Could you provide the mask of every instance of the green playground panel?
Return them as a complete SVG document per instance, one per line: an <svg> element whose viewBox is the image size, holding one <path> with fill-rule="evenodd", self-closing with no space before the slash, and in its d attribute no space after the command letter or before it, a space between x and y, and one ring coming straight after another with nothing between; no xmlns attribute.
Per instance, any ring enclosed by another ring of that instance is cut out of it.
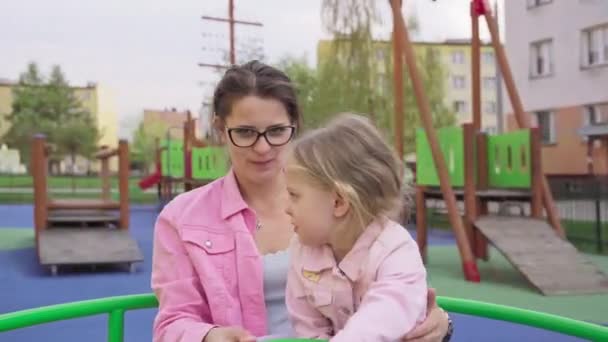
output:
<svg viewBox="0 0 608 342"><path fill-rule="evenodd" d="M171 139L173 140L164 140L161 145L161 147L167 147L162 151L161 156L161 172L163 176L167 176L175 178L183 178L185 175L184 154L183 147L183 141L177 140Z"/></svg>
<svg viewBox="0 0 608 342"><path fill-rule="evenodd" d="M108 342L122 342L124 338L124 317L126 312L130 310L157 308L158 304L157 299L153 293L118 296L60 304L12 312L0 315L0 332L8 331L46 323L103 314L108 314ZM511 322L531 326L593 341L608 341L608 327L551 314L508 306L463 299L438 296L437 303L446 311ZM289 339L268 340L278 342L299 341L323 341L321 340Z"/></svg>
<svg viewBox="0 0 608 342"><path fill-rule="evenodd" d="M448 171L452 186L459 187L464 186L464 137L462 127L446 127L437 130L437 134L441 151L443 155ZM416 134L416 168L417 184L422 185L439 186L439 181L431 151L424 129L417 129Z"/></svg>
<svg viewBox="0 0 608 342"><path fill-rule="evenodd" d="M519 130L513 132L497 135L489 135L487 140L488 148L488 178L489 186L495 188L530 188L532 176L531 169L531 138L529 130Z"/></svg>
<svg viewBox="0 0 608 342"><path fill-rule="evenodd" d="M192 175L193 179L202 180L213 180L221 177L225 175L228 169L228 162L226 153L222 147L206 147L202 148L193 148L191 157L192 159Z"/></svg>

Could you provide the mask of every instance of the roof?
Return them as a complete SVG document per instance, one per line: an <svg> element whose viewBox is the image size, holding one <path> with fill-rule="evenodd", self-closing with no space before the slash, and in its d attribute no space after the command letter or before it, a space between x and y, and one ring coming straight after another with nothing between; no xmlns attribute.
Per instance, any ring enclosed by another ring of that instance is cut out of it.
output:
<svg viewBox="0 0 608 342"><path fill-rule="evenodd" d="M471 46L471 39L467 38L463 38L461 39L448 39L441 41L421 41L413 40L410 42L414 45L444 46ZM331 39L323 39L319 40L319 43L326 42L330 42L336 40L344 40L348 41L348 38L335 38ZM378 43L391 44L391 40L377 39L372 42ZM490 41L485 41L481 40L481 46L490 46L492 45Z"/></svg>

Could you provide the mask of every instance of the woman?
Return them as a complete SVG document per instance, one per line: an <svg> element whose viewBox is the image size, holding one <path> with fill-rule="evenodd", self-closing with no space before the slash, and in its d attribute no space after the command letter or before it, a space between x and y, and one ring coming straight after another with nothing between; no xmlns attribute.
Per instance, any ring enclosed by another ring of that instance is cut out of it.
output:
<svg viewBox="0 0 608 342"><path fill-rule="evenodd" d="M177 196L160 213L155 226L153 262L151 285L159 301L159 311L154 323L154 340L167 342L180 341L206 342L225 341L255 341L255 336L275 335L288 336L292 334L285 305L285 287L289 256L286 250L293 235L286 209L288 198L282 169L287 148L301 122L294 86L286 75L280 71L256 61L232 68L227 71L215 90L213 102L215 117L214 124L228 148L232 166L227 175L205 186ZM432 291L429 295L430 312L424 323L405 337L405 341L441 341L448 329L448 315L437 307Z"/></svg>

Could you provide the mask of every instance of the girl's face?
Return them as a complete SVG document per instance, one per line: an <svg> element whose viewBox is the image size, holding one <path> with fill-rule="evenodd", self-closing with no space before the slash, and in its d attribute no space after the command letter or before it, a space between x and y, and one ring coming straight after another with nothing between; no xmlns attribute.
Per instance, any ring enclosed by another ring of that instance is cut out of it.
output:
<svg viewBox="0 0 608 342"><path fill-rule="evenodd" d="M227 145L233 169L241 181L245 180L251 183L262 183L269 182L278 177L284 165L286 149L295 131L295 126L291 124L286 108L280 101L273 99L266 99L255 96L247 96L234 102L231 112L226 118L222 130L222 139ZM265 132L265 135L258 135Z"/></svg>
<svg viewBox="0 0 608 342"><path fill-rule="evenodd" d="M305 175L300 171L290 168L291 163L289 161L286 170L287 189L290 197L287 213L291 218L294 230L302 244L312 246L318 246L331 243L336 240L335 235L337 231L336 226L347 211L344 201L333 191L325 190L312 182L309 177Z"/></svg>

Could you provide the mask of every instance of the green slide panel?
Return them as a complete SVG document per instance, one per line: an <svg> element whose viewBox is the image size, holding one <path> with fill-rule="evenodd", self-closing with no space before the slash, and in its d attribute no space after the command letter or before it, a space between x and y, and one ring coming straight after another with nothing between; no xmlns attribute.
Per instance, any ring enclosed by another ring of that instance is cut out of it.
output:
<svg viewBox="0 0 608 342"><path fill-rule="evenodd" d="M437 135L439 140L440 148L447 166L452 186L460 187L464 186L464 139L462 127L446 127L437 130ZM416 134L416 172L418 185L439 186L439 181L434 161L431 152L430 146L426 137L426 132L422 129L417 129Z"/></svg>
<svg viewBox="0 0 608 342"><path fill-rule="evenodd" d="M183 141L179 140L164 140L161 146L166 148L162 150L161 157L161 172L163 176L167 176L175 178L183 178L185 175L184 154L183 145Z"/></svg>
<svg viewBox="0 0 608 342"><path fill-rule="evenodd" d="M228 159L227 161L226 153L222 147L205 147L203 148L193 148L192 153L192 175L193 179L202 180L214 180L225 175L228 169Z"/></svg>
<svg viewBox="0 0 608 342"><path fill-rule="evenodd" d="M519 130L513 132L497 135L492 135L488 136L488 176L489 186L495 188L531 188L531 138L529 130Z"/></svg>

